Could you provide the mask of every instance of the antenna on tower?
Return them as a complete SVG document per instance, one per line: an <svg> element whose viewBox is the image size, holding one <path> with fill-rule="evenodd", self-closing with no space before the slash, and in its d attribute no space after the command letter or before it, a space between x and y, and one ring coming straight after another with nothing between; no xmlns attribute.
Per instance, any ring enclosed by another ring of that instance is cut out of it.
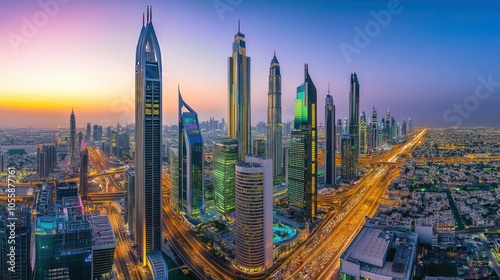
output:
<svg viewBox="0 0 500 280"><path fill-rule="evenodd" d="M150 21L152 21L152 6L150 6Z"/></svg>
<svg viewBox="0 0 500 280"><path fill-rule="evenodd" d="M328 95L330 95L330 82L328 82Z"/></svg>
<svg viewBox="0 0 500 280"><path fill-rule="evenodd" d="M142 23L143 21L143 27L145 24L145 15L143 11Z"/></svg>
<svg viewBox="0 0 500 280"><path fill-rule="evenodd" d="M238 33L240 33L240 20L238 20Z"/></svg>

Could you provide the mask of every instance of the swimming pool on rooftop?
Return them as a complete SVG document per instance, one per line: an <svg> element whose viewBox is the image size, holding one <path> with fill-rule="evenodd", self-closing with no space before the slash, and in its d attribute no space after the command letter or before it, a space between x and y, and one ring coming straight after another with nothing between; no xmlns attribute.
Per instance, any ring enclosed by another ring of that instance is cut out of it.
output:
<svg viewBox="0 0 500 280"><path fill-rule="evenodd" d="M287 225L281 224L275 224L277 223L273 224L273 242L275 245L283 242L293 238L297 235L297 231L293 228Z"/></svg>

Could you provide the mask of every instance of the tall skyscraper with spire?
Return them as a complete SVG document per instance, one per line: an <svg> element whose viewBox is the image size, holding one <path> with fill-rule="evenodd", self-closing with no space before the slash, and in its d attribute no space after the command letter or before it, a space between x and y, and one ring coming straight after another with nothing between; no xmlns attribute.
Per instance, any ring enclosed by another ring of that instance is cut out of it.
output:
<svg viewBox="0 0 500 280"><path fill-rule="evenodd" d="M305 63L305 79L304 83L297 87L297 95L294 106L294 129L292 130L289 148L288 200L290 209L296 216L300 216L307 219L316 217L317 207L317 106L317 90L308 72L308 65Z"/></svg>
<svg viewBox="0 0 500 280"><path fill-rule="evenodd" d="M143 22L136 50L135 71L135 126L135 140L136 144L135 165L136 239L143 267L147 265L147 258L150 253L156 251L161 251L162 247L162 161L161 153L162 143L162 64L160 48L152 22L152 9L148 6L146 23L143 15Z"/></svg>
<svg viewBox="0 0 500 280"><path fill-rule="evenodd" d="M239 154L239 159L244 160L245 155L250 153L252 144L251 137L251 108L250 104L251 100L250 95L250 58L246 54L246 48L245 35L240 32L240 24L238 20L238 31L235 35L232 47L232 56L228 58L228 90L229 94L228 111L228 137L238 140Z"/></svg>
<svg viewBox="0 0 500 280"><path fill-rule="evenodd" d="M328 92L327 96L325 100L325 160L325 169L326 167L325 176L325 183L328 185L333 185L336 183L335 168L336 141L337 133L336 134L335 112L335 106L333 102L333 98L330 94L330 85L328 85Z"/></svg>
<svg viewBox="0 0 500 280"><path fill-rule="evenodd" d="M178 142L179 146L178 151L178 167L179 169L178 174L179 178L178 185L178 209L189 216L201 214L204 210L205 206L204 193L204 142L199 125L197 112L184 102L179 89L178 98L179 98L178 119ZM183 108L187 109L187 112L183 112Z"/></svg>
<svg viewBox="0 0 500 280"><path fill-rule="evenodd" d="M281 78L279 62L276 57L276 52L275 52L270 66L268 100L267 123L267 149L266 147L267 158L272 158L273 168L273 176L282 176L282 132L281 99Z"/></svg>
<svg viewBox="0 0 500 280"><path fill-rule="evenodd" d="M349 103L349 134L353 137L352 142L353 148L352 157L353 171L355 173L350 175L356 177L358 174L359 148L359 94L359 85L358 78L356 73L352 73L350 82Z"/></svg>
<svg viewBox="0 0 500 280"><path fill-rule="evenodd" d="M74 112L72 107L72 111L70 117L70 165L73 169L75 167L76 163L76 120Z"/></svg>

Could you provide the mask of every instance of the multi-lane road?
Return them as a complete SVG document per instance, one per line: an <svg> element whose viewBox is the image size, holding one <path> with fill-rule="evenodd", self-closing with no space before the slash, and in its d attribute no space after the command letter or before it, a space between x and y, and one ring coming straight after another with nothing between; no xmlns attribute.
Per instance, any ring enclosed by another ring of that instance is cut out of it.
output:
<svg viewBox="0 0 500 280"><path fill-rule="evenodd" d="M328 215L312 236L305 242L285 261L272 273L272 279L327 279L331 277L338 262L341 253L350 243L364 223L366 217L374 214L379 204L379 200L392 180L399 174L399 169L385 165L381 165L367 172L354 188L356 193L348 197L345 205L339 209L339 213L335 216ZM426 134L425 129L405 144L401 145L377 158L379 160L390 162L396 162L400 156L409 152L416 148Z"/></svg>

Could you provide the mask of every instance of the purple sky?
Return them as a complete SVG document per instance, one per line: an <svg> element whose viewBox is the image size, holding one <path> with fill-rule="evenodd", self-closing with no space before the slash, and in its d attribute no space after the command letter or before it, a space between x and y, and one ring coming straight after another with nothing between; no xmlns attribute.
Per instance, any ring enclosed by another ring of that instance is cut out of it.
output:
<svg viewBox="0 0 500 280"><path fill-rule="evenodd" d="M389 106L397 120L412 117L416 126L487 125L500 126L497 109L500 104L500 57L499 16L500 4L496 1L347 1L311 1L189 0L177 1L19 0L0 3L0 70L0 125L57 123L66 124L73 106L79 127L89 122L106 125L134 121L133 105L135 48L139 34L142 14L148 4L153 6L153 21L160 43L163 61L164 123L176 123L177 85L180 84L185 101L198 111L201 120L226 118L227 94L227 57L231 55L231 46L238 18L247 40L247 52L251 59L252 124L266 120L267 80L270 60L275 49L280 62L283 84L283 121L292 120L296 86L303 82L303 64L308 62L310 74L318 90L318 121L323 121L324 96L330 81L338 118L346 117L350 72L357 72L360 83L361 108L371 117L371 107L375 105L381 118ZM353 51L352 55L345 55L342 49ZM377 13L384 23L376 23ZM360 40L361 36L367 36L369 42ZM44 8L42 3L53 3ZM35 25L35 31L26 26Z"/></svg>

